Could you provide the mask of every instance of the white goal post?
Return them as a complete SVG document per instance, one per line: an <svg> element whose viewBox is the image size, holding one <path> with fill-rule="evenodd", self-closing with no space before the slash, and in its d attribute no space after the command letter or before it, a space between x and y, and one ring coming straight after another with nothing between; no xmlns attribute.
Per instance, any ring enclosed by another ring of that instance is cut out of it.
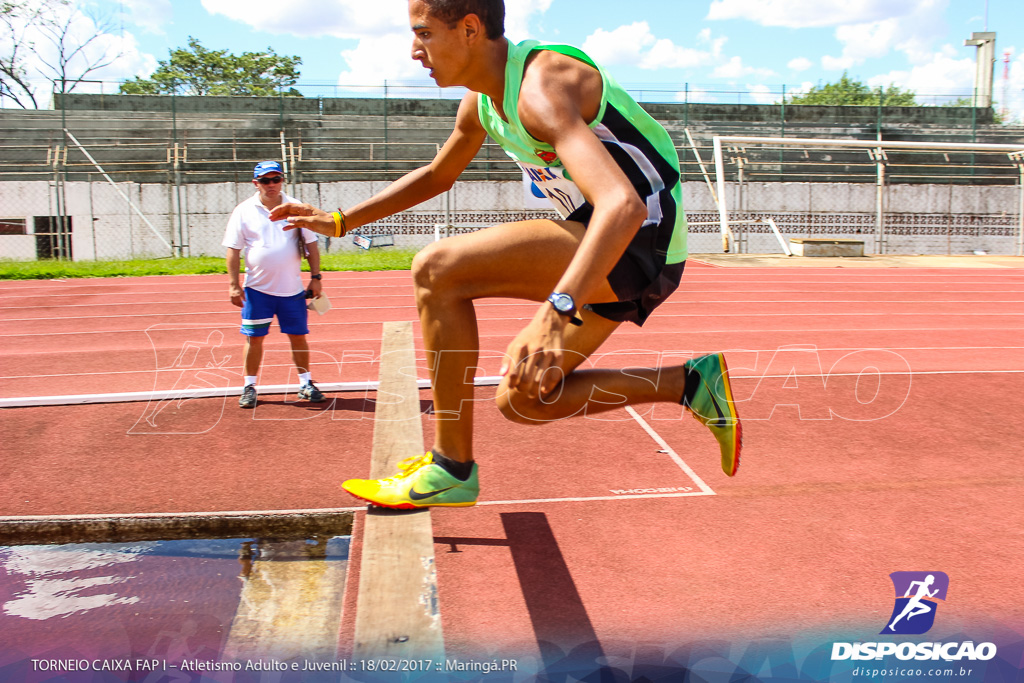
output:
<svg viewBox="0 0 1024 683"><path fill-rule="evenodd" d="M1017 255L1024 256L1024 149L1024 145L1014 144L955 143L817 138L803 138L736 136L713 136L713 159L717 188L716 197L724 252L730 251L730 241L735 241L731 234L727 199L723 148L729 145L795 146L809 148L860 148L874 152L874 158L878 159L877 201L878 229L880 237L882 232L882 196L884 180L884 168L881 160L885 158L884 150L896 150L944 153L953 152L1005 153L1013 164L1017 166L1020 176L1020 203L1018 220Z"/></svg>

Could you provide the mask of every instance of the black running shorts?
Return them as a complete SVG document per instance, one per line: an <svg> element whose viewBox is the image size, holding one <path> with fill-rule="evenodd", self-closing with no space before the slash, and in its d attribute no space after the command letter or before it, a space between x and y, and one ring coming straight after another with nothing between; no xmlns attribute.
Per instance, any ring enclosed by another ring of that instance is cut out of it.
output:
<svg viewBox="0 0 1024 683"><path fill-rule="evenodd" d="M655 309L677 289L684 269L685 262L666 264L667 243L671 236L672 225L667 222L642 226L608 276L607 280L619 301L586 304L584 308L612 321L633 323L641 327ZM593 206L586 202L566 219L588 225L593 211Z"/></svg>

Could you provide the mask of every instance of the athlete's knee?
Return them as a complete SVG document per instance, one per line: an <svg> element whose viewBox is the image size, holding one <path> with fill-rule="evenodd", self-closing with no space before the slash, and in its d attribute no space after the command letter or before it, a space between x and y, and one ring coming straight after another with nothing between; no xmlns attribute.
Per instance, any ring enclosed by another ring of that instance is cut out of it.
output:
<svg viewBox="0 0 1024 683"><path fill-rule="evenodd" d="M435 242L418 252L414 257L411 268L417 297L422 298L432 296L444 290L445 281L449 278L454 261L454 257L449 248L442 242Z"/></svg>
<svg viewBox="0 0 1024 683"><path fill-rule="evenodd" d="M552 421L550 406L538 397L530 397L520 391L508 388L504 380L499 387L496 394L496 403L499 410L506 419L517 424L528 425L540 425Z"/></svg>

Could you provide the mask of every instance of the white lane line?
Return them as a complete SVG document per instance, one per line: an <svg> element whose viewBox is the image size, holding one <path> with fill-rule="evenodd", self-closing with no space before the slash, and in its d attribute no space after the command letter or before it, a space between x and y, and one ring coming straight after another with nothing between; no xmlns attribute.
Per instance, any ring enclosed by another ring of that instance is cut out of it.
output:
<svg viewBox="0 0 1024 683"><path fill-rule="evenodd" d="M869 333L952 332L962 333L983 331L1008 332L1024 330L1024 327L968 327L959 326L954 328L936 327L885 328L861 328L852 330L844 328L775 328L693 329L674 331L643 331L644 336L659 335L688 336L704 334L711 335L798 333L858 334ZM121 335L133 333L147 333L150 328L131 329L67 332L24 333L0 334L0 338L9 337L52 337L94 335ZM316 323L317 327L357 325L380 325L380 322L347 322L327 323ZM481 335L481 338L510 338L509 334L502 335ZM237 330L237 325L223 324L213 327ZM503 319L504 320L529 320L527 318ZM190 330L212 328L186 327Z"/></svg>
<svg viewBox="0 0 1024 683"><path fill-rule="evenodd" d="M141 392L8 398L0 398L0 407L25 407L18 404L4 404L5 401L49 401L45 405L56 405L92 403L132 402L146 400L145 395L150 394L152 398L217 398L231 393L173 395L165 396L170 390L155 390L148 392ZM877 376L966 375L976 374L989 375L1024 373L1024 369L1005 369L998 369L880 371L872 374ZM50 378L63 378L134 374L185 372L193 368L169 368L150 371L109 371L89 373L74 373L20 376L0 376L0 380L28 380ZM784 374L741 374L730 371L730 376L736 379L752 379L823 378L850 376L860 376L864 373L834 372L826 374L811 373L807 374L796 373ZM345 392L376 390L376 385L371 380L329 383L317 381L317 385L324 391ZM267 385L267 389L260 387L261 393L288 393L289 388L296 389L296 383L288 385ZM476 386L496 386L498 377L481 376L474 379ZM241 375L241 365L221 368ZM420 389L430 389L429 380L420 379ZM375 364L379 360L355 361L351 364ZM269 368L292 368L289 364L266 365ZM325 362L312 364L330 366L336 364ZM62 403L59 399L73 399ZM125 395L129 398L113 398ZM216 391L231 391L230 388Z"/></svg>
<svg viewBox="0 0 1024 683"><path fill-rule="evenodd" d="M684 282L699 282L741 284L829 284L870 283L879 284L912 282L917 279L926 282L942 278L943 284L971 284L981 281L1005 282L1021 279L1024 275L1024 269L1009 269L966 271L960 269L946 270L939 272L923 272L910 269L879 269L871 270L846 271L837 279L824 279L806 271L795 273L777 270L750 273L748 278L730 269L728 278L723 278L724 273L720 271L704 273L694 270L686 272ZM83 277L61 280L34 281L30 284L0 285L0 293L42 291L46 288L77 292L91 290L100 292L113 290L122 291L133 289L136 285L130 278L117 278L117 282L87 283ZM340 287L355 288L363 286L411 286L412 277L409 271L386 271L397 273L393 276L374 276L362 280L358 278L333 278L332 282ZM168 287L178 291L188 287L213 287L220 282L215 278L200 281L179 279L162 281L148 280L137 285L146 288ZM836 274L829 269L823 276L835 278ZM323 271L328 274L336 274L344 271ZM211 291L206 288L191 291ZM160 292L167 289L154 290Z"/></svg>
<svg viewBox="0 0 1024 683"><path fill-rule="evenodd" d="M987 298L965 299L880 299L876 297L866 297L862 299L779 299L723 299L716 296L713 301L691 301L676 299L665 301L661 307L684 306L691 308L698 305L745 304L804 305L863 304L875 305L894 304L985 304L996 305L1024 303L1024 299L995 299ZM224 304L223 299L203 299L199 300L107 302L51 305L0 306L0 313L10 311L82 308L99 308L157 306L190 306L194 304ZM517 301L497 301L481 300L476 302L477 308L531 307L536 303L527 300ZM345 304L359 298L378 301L385 295L406 300L412 296L398 295L365 294L367 295L345 297ZM335 311L386 309L392 306L344 306L333 306ZM174 316L176 312L169 312L162 315Z"/></svg>
<svg viewBox="0 0 1024 683"><path fill-rule="evenodd" d="M715 493L685 462L671 447L631 406L627 406L625 409L640 425L662 448L670 457L698 486L704 494L711 495L715 495Z"/></svg>
<svg viewBox="0 0 1024 683"><path fill-rule="evenodd" d="M821 318L860 318L869 317L876 318L881 315L892 317L999 317L1024 316L1024 312L958 312L954 313L926 311L925 312L881 311L836 313L837 312L809 312L787 311L776 313L687 313L683 314L667 313L659 315L659 319L676 318L698 318L704 320L738 318L759 319L810 317ZM59 322L64 321L132 318L175 318L185 316L218 315L235 317L238 313L231 311L202 311L191 312L99 315L23 318L0 318L0 323L11 322ZM381 310L416 309L415 305L403 306L365 307L349 310ZM486 321L521 321L530 316L517 316L510 317L487 318ZM324 324L340 324L338 323L320 323ZM356 322L348 324L360 324Z"/></svg>
<svg viewBox="0 0 1024 683"><path fill-rule="evenodd" d="M45 322L79 320L90 320L128 318L176 318L184 316L215 315L230 316L235 319L240 313L235 310L216 310L214 311L180 312L157 312L138 314L125 313L121 314L72 316L62 316L27 318L0 318L0 323L7 322L25 322L40 321ZM415 309L416 305L361 307L347 310L356 310L367 311L378 310Z"/></svg>
<svg viewBox="0 0 1024 683"><path fill-rule="evenodd" d="M168 366L142 370L104 370L89 372L40 374L5 376L0 374L0 380L18 380L52 378L63 378L179 372L198 369ZM1024 351L1024 346L978 346L976 347L886 347L882 350L895 352L922 351L948 352L953 351ZM370 357L353 355L340 361L334 360L316 360L311 363L315 366L360 365L377 363L380 359L369 350L365 351ZM864 347L814 347L814 352L845 352L864 351ZM775 353L778 349L733 349L732 353ZM374 340L358 340L340 339L317 341L322 344L347 343L350 347L352 343ZM1016 372L1014 369L989 370L944 371L944 373L963 372ZM289 368L293 366L289 363L272 363L262 366L266 368ZM232 371L239 370L242 366L225 366L221 369ZM137 348L134 352L147 354L153 349ZM653 352L651 351L631 349L639 355ZM928 371L914 371L914 374L928 374ZM163 347L168 351L177 347ZM627 354L616 352L617 356ZM737 378L744 377L737 374Z"/></svg>
<svg viewBox="0 0 1024 683"><path fill-rule="evenodd" d="M697 492L669 493L635 494L629 494L610 496L576 497L509 500L495 501L479 501L476 506L497 505L540 504L579 502L606 501L635 500L640 499L669 498L694 497L715 495L713 491L701 491Z"/></svg>
<svg viewBox="0 0 1024 683"><path fill-rule="evenodd" d="M840 294L849 296L851 292L845 287L834 290L810 289L778 289L763 287L748 289L718 289L703 287L691 287L685 282L677 291L683 294L698 294L703 296L720 295L735 295L747 293L762 295L769 294L802 294L819 296L825 294ZM945 295L968 294L1021 294L1024 289L1007 288L985 289L957 289L937 291L931 288L916 290L901 288L899 294L940 294ZM365 291L372 288L372 293L359 295L341 294L336 298L348 300L367 298L392 297L413 297L413 293L403 288L401 293L381 293L387 287L332 287L326 291L330 294L343 290L354 290ZM172 304L215 303L225 301L221 298L197 299L151 302L117 302L74 304L65 304L56 307L89 306L139 305L146 303L153 305ZM0 296L0 301L6 300L21 301L35 297L50 300L61 298L77 298L94 295L54 294L33 294L18 296ZM861 300L855 299L835 301L854 303L929 303L934 299L882 300L872 297ZM892 293L892 288L867 289L858 287L857 293L863 294L882 293ZM764 301L745 299L728 301L732 303L750 302L789 303L784 300L777 298ZM834 300L822 299L799 300L798 303L818 301L824 303L829 303ZM221 291L192 292L198 294L220 295ZM161 294L161 292L130 293L134 296ZM680 301L673 299L662 305L679 303L690 304L687 300ZM2 306L0 309L23 308L27 306Z"/></svg>

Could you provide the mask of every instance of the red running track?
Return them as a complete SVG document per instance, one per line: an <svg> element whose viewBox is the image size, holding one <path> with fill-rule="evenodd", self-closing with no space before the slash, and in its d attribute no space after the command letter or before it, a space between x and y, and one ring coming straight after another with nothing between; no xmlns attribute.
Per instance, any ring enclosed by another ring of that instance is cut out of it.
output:
<svg viewBox="0 0 1024 683"><path fill-rule="evenodd" d="M549 666L573 645L623 667L707 642L725 642L731 662L765 639L813 649L836 640L874 640L893 607L892 571L944 570L951 578L951 592L928 639L1017 638L1024 630L1024 592L1019 581L1024 535L1021 373L1024 369L1024 274L1023 270L706 268L693 263L680 289L642 329L621 328L594 362L605 367L648 365L711 350L727 349L745 424L744 460L736 479L721 475L712 437L676 409L643 407L531 429L504 422L481 387L476 436L484 496L476 509L435 511L433 518L443 623L449 654L465 657L511 656ZM252 413L237 410L232 399L2 410L5 440L0 486L2 515L212 511L357 506L337 489L340 479L367 473L374 396L346 394L322 408L270 396ZM204 276L108 281L0 283L0 394L4 397L151 390L192 382L209 362L225 387L241 384L237 311L225 302L222 278ZM319 381L374 380L382 321L416 319L408 273L332 273L325 284L336 310L310 322ZM533 304L498 301L479 303L485 374L496 373L500 352L533 312ZM273 332L264 383L290 382L286 343ZM430 439L429 392L423 392L424 427Z"/></svg>

